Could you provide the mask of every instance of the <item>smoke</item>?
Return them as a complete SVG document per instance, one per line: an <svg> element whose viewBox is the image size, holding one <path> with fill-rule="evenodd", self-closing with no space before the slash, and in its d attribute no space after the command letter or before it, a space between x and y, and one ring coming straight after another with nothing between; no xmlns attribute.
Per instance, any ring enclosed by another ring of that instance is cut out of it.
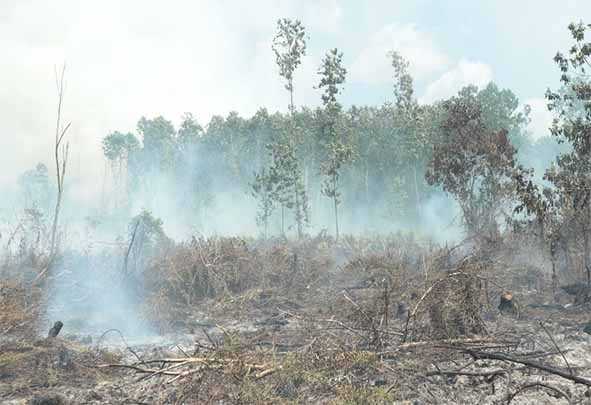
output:
<svg viewBox="0 0 591 405"><path fill-rule="evenodd" d="M53 282L48 290L48 300L47 317L50 321L61 320L65 326L64 332L97 336L110 329L118 329L126 336L130 337L141 336L147 336L155 334L147 321L142 319L139 308L140 302L139 289L130 284L128 280L123 278L120 257L106 252L89 252L70 251L64 253L52 270L56 274L52 278Z"/></svg>
<svg viewBox="0 0 591 405"><path fill-rule="evenodd" d="M0 43L5 40L4 91L1 98L5 134L0 137L0 156L5 170L0 171L0 242L18 251L18 243L9 243L15 230L22 222L23 208L40 210L42 227L49 229L55 203L55 192L31 196L14 180L41 160L51 168L55 94L52 64L68 60L65 121L73 120L70 140L72 144L60 224L60 244L66 251L52 269L47 318L63 320L67 328L83 333L99 333L112 327L132 335L153 333L139 311L143 266L134 269L131 280L123 277L123 260L130 240L129 227L133 218L145 210L161 221L164 233L178 243L195 235L228 235L251 236L263 233L256 221L257 203L248 191L253 172L263 164L232 165L240 156L225 156L201 145L183 151L181 164L172 171L114 166L102 162L100 139L115 128L128 129L141 114L177 116L188 107L198 112L201 119L235 110L247 115L263 104L275 109L286 104L287 96L275 65L270 45L276 18L287 16L301 18L312 35L309 52L296 77L296 95L298 104L317 105L321 99L313 87L317 83L316 68L325 49L342 40L348 60L354 63L351 85L343 98L344 105L367 100L375 103L390 80L385 52L402 44L391 42L402 26L404 46L415 56L414 64L426 72L438 72L452 56L431 44L431 34L419 31L416 26L372 19L365 27L355 26L368 32L347 37L349 14L338 1L265 1L263 7L239 6L225 7L213 1L185 2L169 7L137 1L125 4L112 0L82 7L70 0L57 7L11 0L0 17ZM405 232L442 243L463 239L459 206L440 190L423 190L421 197L409 197L383 179L373 176L366 192L345 185L339 210L341 233L354 235ZM465 62L482 58L478 55L465 55L437 80L418 84L426 99L451 91L467 81L485 83L493 76L503 77L501 65ZM319 193L320 174L310 173L310 224L306 232L336 231L332 201ZM544 138L520 151L520 162L534 168L539 180L560 147ZM270 220L270 233L277 236L281 229L281 210L277 206ZM27 246L35 242L35 230L20 229ZM296 234L292 213L287 211L288 237ZM376 85L372 66L383 66ZM541 32L554 33L538 18ZM50 174L47 180L49 189L54 190L55 180ZM375 45L369 30L378 33ZM362 69L355 69L360 59L364 62ZM543 55L551 68L551 56ZM545 22L556 18L549 12Z"/></svg>

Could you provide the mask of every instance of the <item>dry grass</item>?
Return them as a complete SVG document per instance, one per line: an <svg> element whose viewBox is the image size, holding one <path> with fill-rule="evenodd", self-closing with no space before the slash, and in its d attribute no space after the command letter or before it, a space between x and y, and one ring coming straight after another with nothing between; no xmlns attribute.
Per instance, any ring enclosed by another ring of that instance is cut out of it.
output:
<svg viewBox="0 0 591 405"><path fill-rule="evenodd" d="M43 294L41 289L29 286L22 281L8 280L0 280L0 336L10 334L33 335L39 319L43 313L42 306L42 298Z"/></svg>
<svg viewBox="0 0 591 405"><path fill-rule="evenodd" d="M297 242L280 240L266 241L232 238L196 239L168 248L143 272L144 315L161 330L190 334L196 346L173 351L162 347L142 352L142 362L131 356L119 361L104 355L99 362L135 367L113 370L111 378L85 367L96 364L96 357L89 356L83 348L66 347L76 361L81 380L71 379L82 387L107 377L111 387L122 381L132 390L122 393L121 398L147 403L274 403L287 404L310 403L339 404L436 402L444 398L447 402L498 402L520 388L515 382L543 375L507 362L498 362L472 357L469 351L500 353L529 359L542 354L544 363L561 368L563 360L547 334L534 334L522 319L483 319L486 312L494 312L499 293L506 289L517 291L520 299L529 294L528 277L537 277L535 269L523 274L503 264L502 257L487 258L455 249L437 249L428 243L398 237L366 239L344 238L337 244L324 234ZM68 384L68 370L54 366L55 358L64 349L8 347L9 358L0 358L14 370L17 363L30 364L29 353L36 353L47 376L42 382L57 387ZM26 292L22 284L7 287L20 301L6 302L16 320ZM548 290L543 278L536 281L540 292ZM565 381L551 380L549 384L559 388ZM534 389L519 396L541 395ZM573 395L583 395L582 389L572 389ZM515 322L522 322L521 329L515 329ZM212 323L204 328L201 319Z"/></svg>
<svg viewBox="0 0 591 405"><path fill-rule="evenodd" d="M262 242L237 238L193 238L190 242L177 245L155 261L144 274L145 278L146 302L147 315L161 330L183 315L184 308L192 307L206 300L212 300L221 303L247 299L272 291L280 291L290 296L295 296L324 281L334 267L329 246L322 241L311 239L298 243L282 242L278 243Z"/></svg>

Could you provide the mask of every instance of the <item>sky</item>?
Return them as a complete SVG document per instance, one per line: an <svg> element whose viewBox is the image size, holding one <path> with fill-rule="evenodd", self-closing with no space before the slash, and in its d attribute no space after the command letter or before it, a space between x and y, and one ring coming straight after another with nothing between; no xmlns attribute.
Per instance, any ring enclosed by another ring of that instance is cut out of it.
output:
<svg viewBox="0 0 591 405"><path fill-rule="evenodd" d="M591 0L483 0L417 1L389 0L189 0L100 0L0 0L0 176L0 186L14 185L19 175L40 161L50 166L57 96L53 69L66 63L65 120L72 123L68 137L71 143L70 180L91 185L79 188L81 200L95 195L101 181L87 181L100 178L104 166L99 141L112 130L133 131L140 117L162 115L178 124L184 112L191 112L203 126L214 115L224 115L233 110L248 116L263 106L271 111L287 109L288 97L277 72L270 46L278 17L299 18L308 30L308 52L295 76L295 103L316 106L320 102L317 70L326 51L337 46L343 53L348 75L342 98L344 105L381 104L392 99L392 70L385 54L395 49L410 61L419 101L425 103L450 96L469 83L482 87L491 81L514 91L521 101L532 106L531 134L536 137L545 135L552 116L545 110L544 91L558 85L558 71L552 60L558 50L567 50L571 42L566 26L572 21L591 21Z"/></svg>

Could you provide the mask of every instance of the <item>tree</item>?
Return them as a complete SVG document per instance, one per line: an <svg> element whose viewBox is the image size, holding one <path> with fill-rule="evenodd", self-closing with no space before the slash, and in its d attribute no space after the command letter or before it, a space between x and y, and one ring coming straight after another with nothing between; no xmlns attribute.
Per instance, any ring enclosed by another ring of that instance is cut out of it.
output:
<svg viewBox="0 0 591 405"><path fill-rule="evenodd" d="M339 186L339 177L342 166L350 160L352 155L351 145L346 138L346 129L342 123L341 115L342 107L336 99L341 90L341 86L345 81L347 71L342 64L343 55L336 48L331 50L325 55L318 73L321 77L318 88L323 89L322 100L325 110L325 122L323 128L325 159L321 166L321 171L325 178L322 187L322 193L333 200L336 241L339 237L339 223L338 210L341 194Z"/></svg>
<svg viewBox="0 0 591 405"><path fill-rule="evenodd" d="M148 119L142 116L137 125L138 132L141 136L143 145L143 168L153 172L164 171L171 169L174 163L175 139L175 129L171 122L160 116L153 119Z"/></svg>
<svg viewBox="0 0 591 405"><path fill-rule="evenodd" d="M293 20L285 18L277 20L277 33L273 39L272 48L276 58L276 63L279 68L280 76L286 80L285 88L289 91L290 97L289 111L293 114L294 110L294 104L293 95L294 91L293 82L293 75L298 66L301 64L301 58L306 55L306 49L305 28L299 20Z"/></svg>
<svg viewBox="0 0 591 405"><path fill-rule="evenodd" d="M305 29L301 22L284 18L277 21L277 32L273 40L272 49L276 57L276 63L279 68L279 74L286 80L285 87L289 92L290 97L289 108L290 118L284 127L283 136L276 140L276 144L270 147L272 159L272 166L269 171L274 174L272 178L275 182L273 195L281 206L282 214L282 233L284 233L284 212L285 208L293 209L297 230L298 238L303 238L303 230L309 219L308 210L308 199L303 179L302 169L297 157L298 142L297 137L298 130L294 117L295 109L293 97L294 92L293 79L294 72L301 63L301 59L306 53ZM293 195L293 199L287 195Z"/></svg>
<svg viewBox="0 0 591 405"><path fill-rule="evenodd" d="M477 89L473 87L466 87L458 95L444 102L443 107L446 117L441 129L441 138L434 146L433 155L427 169L426 180L430 185L441 186L443 190L453 195L462 210L464 222L470 237L474 237L481 244L495 241L499 236L498 221L501 210L512 196L513 189L512 178L515 165L516 150L510 143L507 130L503 129L491 130L487 128L483 119L481 107L476 98Z"/></svg>
<svg viewBox="0 0 591 405"><path fill-rule="evenodd" d="M412 77L408 71L409 65L408 61L403 58L397 51L391 51L388 55L391 59L391 63L394 70L394 91L396 106L402 109L410 109L416 102L413 96L414 92L413 81Z"/></svg>
<svg viewBox="0 0 591 405"><path fill-rule="evenodd" d="M51 200L49 180L49 172L47 166L42 163L38 163L34 169L27 170L21 175L19 177L18 181L24 201L25 209L39 209L46 214L48 210L47 201Z"/></svg>
<svg viewBox="0 0 591 405"><path fill-rule="evenodd" d="M566 222L562 216L565 212L563 202L560 201L560 194L554 189L547 187L542 187L535 183L533 176L534 171L525 169L519 165L515 170L513 177L515 187L515 191L518 202L514 209L513 214L519 214L523 212L529 217L522 219L517 218L513 219L513 224L520 230L524 228L527 231L531 231L531 225L538 229L538 238L541 243L542 251L548 252L551 260L552 268L552 279L553 295L557 299L556 293L557 289L556 259L558 247L562 238L562 229ZM534 224L527 219L533 216L535 220Z"/></svg>
<svg viewBox="0 0 591 405"><path fill-rule="evenodd" d="M102 139L102 147L104 156L110 164L113 181L113 187L117 198L114 199L114 208L117 209L124 205L129 194L128 169L129 161L130 157L140 149L140 144L136 137L131 133L124 134L118 131L114 131Z"/></svg>
<svg viewBox="0 0 591 405"><path fill-rule="evenodd" d="M264 168L260 172L255 174L255 179L251 186L253 198L254 197L259 200L259 210L257 216L257 224L262 225L264 232L264 238L268 238L268 230L269 220L274 210L274 180L271 175Z"/></svg>
<svg viewBox="0 0 591 405"><path fill-rule="evenodd" d="M574 42L567 55L558 52L554 59L561 72L561 88L557 91L547 90L546 95L549 110L555 114L551 130L552 135L558 138L562 142L568 142L573 146L571 151L560 155L556 162L556 166L546 173L546 178L553 183L557 190L573 211L573 223L583 236L583 264L586 272L587 284L591 287L591 125L591 81L588 75L588 70L591 66L591 42L585 42L586 30L591 29L591 25L580 23L571 23L568 27Z"/></svg>
<svg viewBox="0 0 591 405"><path fill-rule="evenodd" d="M140 213L132 218L128 226L128 234L129 238L128 249L125 259L124 268L126 274L128 270L128 264L130 256L133 257L135 270L143 271L147 266L148 260L171 245L172 241L168 237L164 231L163 226L163 221L153 215L150 211L143 209Z"/></svg>
<svg viewBox="0 0 591 405"><path fill-rule="evenodd" d="M55 73L58 96L57 114L55 134L54 153L56 171L57 193L56 202L51 233L50 252L50 261L52 261L58 249L57 242L57 231L62 204L65 178L69 153L69 142L64 142L64 138L71 124L62 125L62 110L64 94L65 77L65 65L63 65L61 73L58 77L57 69Z"/></svg>
<svg viewBox="0 0 591 405"><path fill-rule="evenodd" d="M104 156L110 161L118 161L127 159L130 152L139 148L140 146L136 137L131 133L124 134L118 131L114 131L102 139L102 147Z"/></svg>
<svg viewBox="0 0 591 405"><path fill-rule="evenodd" d="M420 195L418 174L420 165L425 164L424 160L429 145L425 137L426 133L423 129L421 125L416 125L422 122L424 108L419 108L418 104L414 96L413 79L409 72L409 64L397 51L392 51L388 54L392 60L392 66L394 70L394 91L396 111L399 118L402 131L403 141L404 159L403 163L408 167L412 168L410 175L412 178L409 183L414 184L414 191L416 212L419 216L421 212L421 199Z"/></svg>
<svg viewBox="0 0 591 405"><path fill-rule="evenodd" d="M185 113L182 117L182 121L179 129L177 135L177 140L180 147L185 149L189 148L193 145L198 144L199 140L203 137L204 133L203 129L195 119L191 113Z"/></svg>
<svg viewBox="0 0 591 405"><path fill-rule="evenodd" d="M476 98L480 106L483 120L485 127L491 130L502 128L506 129L511 142L518 150L527 143L527 136L525 129L530 120L529 115L531 109L527 104L522 111L519 107L519 100L515 94L509 89L499 89L495 83L491 82L485 87L477 93Z"/></svg>
<svg viewBox="0 0 591 405"><path fill-rule="evenodd" d="M206 222L206 209L210 207L214 197L211 193L212 183L212 173L215 169L206 158L211 158L210 153L203 148L203 141L206 135L204 129L196 120L191 113L184 113L181 123L176 135L176 153L173 182L175 207L179 209L178 217L182 219L184 224L192 226L198 225L205 226ZM220 160L216 155L215 159Z"/></svg>

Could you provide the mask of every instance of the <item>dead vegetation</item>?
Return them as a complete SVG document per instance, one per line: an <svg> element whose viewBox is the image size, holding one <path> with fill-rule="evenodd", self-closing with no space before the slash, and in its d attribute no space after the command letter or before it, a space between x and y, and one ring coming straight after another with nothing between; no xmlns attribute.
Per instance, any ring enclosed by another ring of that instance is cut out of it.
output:
<svg viewBox="0 0 591 405"><path fill-rule="evenodd" d="M298 242L247 240L235 238L203 238L167 248L161 255L153 258L143 274L131 274L123 282L142 282L144 316L170 338L165 345L118 346L101 339L80 345L80 337L67 334L69 324L64 323L65 340L14 342L13 337L31 336L33 331L15 327L5 332L0 365L3 400L26 398L58 390L70 400L97 403L293 403L515 403L522 401L578 403L584 399L589 386L586 335L582 330L586 319L584 307L557 305L543 270L529 270L536 282L509 276L519 274L507 253L485 256L466 247L440 248L408 238L368 239L342 238L338 244L324 235ZM15 325L40 316L34 305L23 305L27 284L3 286L3 308L14 308L3 313L3 325ZM509 291L518 311L500 311L497 306ZM68 366L58 366L65 355ZM100 349L107 346L115 355Z"/></svg>

